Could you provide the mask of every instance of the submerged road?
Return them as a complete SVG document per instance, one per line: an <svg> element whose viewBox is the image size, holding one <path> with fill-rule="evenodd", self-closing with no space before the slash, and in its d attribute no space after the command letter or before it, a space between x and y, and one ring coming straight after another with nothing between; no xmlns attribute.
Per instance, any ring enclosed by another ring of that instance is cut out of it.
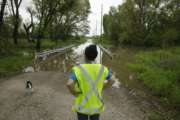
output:
<svg viewBox="0 0 180 120"><path fill-rule="evenodd" d="M37 72L35 73L28 73L19 75L11 78L0 83L0 120L76 120L76 114L71 111L71 106L73 103L74 98L68 91L65 85L68 78L68 76L58 72ZM147 120L145 114L141 108L139 103L137 103L135 99L132 99L126 89L122 87L118 89L112 88L106 90L104 94L105 102L106 106L106 110L101 116L101 120ZM31 95L28 94L25 88L25 80L32 80L34 87L34 93Z"/></svg>

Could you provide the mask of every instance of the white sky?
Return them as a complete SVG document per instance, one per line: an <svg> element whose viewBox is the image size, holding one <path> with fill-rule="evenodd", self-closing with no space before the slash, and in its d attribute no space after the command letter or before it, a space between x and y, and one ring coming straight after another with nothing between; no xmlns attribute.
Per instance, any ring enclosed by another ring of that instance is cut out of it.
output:
<svg viewBox="0 0 180 120"><path fill-rule="evenodd" d="M101 16L101 5L103 1L103 14L108 13L111 6L119 6L117 5L122 4L123 0L89 0L91 5L91 13L88 18L90 27L90 31L89 35L94 35L98 34L98 35L100 34L100 30ZM24 9L28 6L32 6L32 0L23 0L22 3L20 10L21 17L22 16L25 20L26 21L28 20L30 16L26 13L26 9Z"/></svg>
<svg viewBox="0 0 180 120"><path fill-rule="evenodd" d="M103 2L103 14L108 13L110 9L111 6L117 6L121 4L122 4L123 0L90 0L91 8L91 12L93 12L89 15L90 27L90 33L88 34L93 35L97 35L97 34L99 35L100 34L101 20L101 7Z"/></svg>

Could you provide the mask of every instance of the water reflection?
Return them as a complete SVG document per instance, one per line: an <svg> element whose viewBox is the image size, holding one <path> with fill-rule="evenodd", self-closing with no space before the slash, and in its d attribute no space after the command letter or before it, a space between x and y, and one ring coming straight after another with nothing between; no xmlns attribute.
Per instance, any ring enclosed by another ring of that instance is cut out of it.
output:
<svg viewBox="0 0 180 120"><path fill-rule="evenodd" d="M92 44L93 44L93 43L92 39L88 39L85 43L82 44L77 47L74 47L73 50L73 55L76 60L77 63L84 63L85 62L84 55L84 51L86 47ZM98 54L98 55L95 61L97 63L101 63L102 59L103 52L101 50L99 46L97 46Z"/></svg>

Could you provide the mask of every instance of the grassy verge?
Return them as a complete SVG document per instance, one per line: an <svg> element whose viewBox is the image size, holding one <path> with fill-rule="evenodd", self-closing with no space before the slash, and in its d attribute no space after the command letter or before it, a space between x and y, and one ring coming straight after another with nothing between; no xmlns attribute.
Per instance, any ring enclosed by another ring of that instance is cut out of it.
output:
<svg viewBox="0 0 180 120"><path fill-rule="evenodd" d="M139 82L143 83L146 88L150 91L152 95L156 96L161 104L164 108L173 110L173 109L178 111L180 108L180 58L180 47L174 47L176 48L171 48L162 50L158 50L143 52L138 53L135 57L136 61L128 65L131 71L132 70L136 75L136 77ZM167 118L167 116L160 116L160 114L156 115L157 114L153 114L153 116L161 118L162 119L156 119L154 120L159 120ZM169 115L175 119L180 117L175 111L174 114Z"/></svg>
<svg viewBox="0 0 180 120"><path fill-rule="evenodd" d="M7 56L0 59L0 78L5 77L9 77L18 73L22 72L23 68L25 68L27 66L32 64L32 56L27 56L18 55L14 56Z"/></svg>
<svg viewBox="0 0 180 120"><path fill-rule="evenodd" d="M146 100L153 104L148 110L150 120L168 120L170 119L175 120L179 120L180 118L179 114L180 98L180 47L176 47L167 49L160 49L154 48L150 49L138 48L117 47L112 49L112 53L114 54L114 58L115 59L111 60L105 55L103 59L103 64L107 65L107 66L112 68L116 75L120 80L122 84L131 90L136 91L137 98L141 101ZM129 79L131 75L134 79ZM154 102L158 102L156 104L154 107ZM159 109L159 105L161 108Z"/></svg>
<svg viewBox="0 0 180 120"><path fill-rule="evenodd" d="M31 65L33 60L33 55L35 51L35 43L28 43L27 40L23 39L20 39L18 45L16 46L10 42L4 43L2 46L4 46L3 48L1 49L0 50L3 51L4 52L0 52L0 78L9 77L18 73L22 72L22 70L26 67ZM42 40L42 51L44 50L48 50L50 49L63 47L72 44L79 44L85 42L86 38L79 38L78 40L74 39L63 41L58 40L57 44L55 41L49 40ZM7 45L5 46L4 45Z"/></svg>
<svg viewBox="0 0 180 120"><path fill-rule="evenodd" d="M142 52L136 55L136 62L132 64L129 64L129 68L135 72L138 80L142 81L148 88L150 88L153 94L159 96L163 101L168 103L174 106L175 107L180 107L180 82L179 78L180 72L180 48L177 48L173 49L165 50L161 50L150 52Z"/></svg>

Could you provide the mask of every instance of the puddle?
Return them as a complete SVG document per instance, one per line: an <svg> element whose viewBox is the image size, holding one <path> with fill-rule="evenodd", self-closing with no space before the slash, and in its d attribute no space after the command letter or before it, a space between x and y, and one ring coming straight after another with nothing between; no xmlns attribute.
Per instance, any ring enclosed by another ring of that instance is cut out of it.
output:
<svg viewBox="0 0 180 120"><path fill-rule="evenodd" d="M88 39L86 42L78 46L73 48L73 58L77 60L76 61L77 64L82 63L80 64L85 63L84 51L86 47L92 44L93 44L93 43L92 39ZM101 50L99 46L98 47L97 45L98 55L95 61L97 63L102 63L102 59L103 53Z"/></svg>

